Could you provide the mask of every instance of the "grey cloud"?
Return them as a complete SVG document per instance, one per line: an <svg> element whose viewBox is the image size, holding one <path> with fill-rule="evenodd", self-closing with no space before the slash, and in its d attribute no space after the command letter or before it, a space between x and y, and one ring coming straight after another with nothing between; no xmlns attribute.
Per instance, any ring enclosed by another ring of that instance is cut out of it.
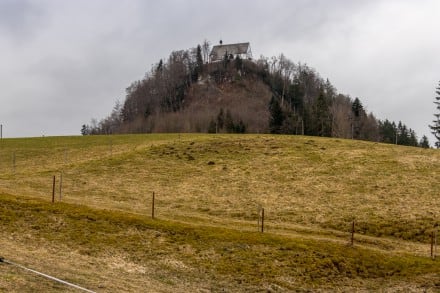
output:
<svg viewBox="0 0 440 293"><path fill-rule="evenodd" d="M35 2L27 0L2 0L0 3L0 31L4 34L9 35L9 37L17 41L31 37L40 27L44 25L46 21L44 18L46 15L44 9Z"/></svg>

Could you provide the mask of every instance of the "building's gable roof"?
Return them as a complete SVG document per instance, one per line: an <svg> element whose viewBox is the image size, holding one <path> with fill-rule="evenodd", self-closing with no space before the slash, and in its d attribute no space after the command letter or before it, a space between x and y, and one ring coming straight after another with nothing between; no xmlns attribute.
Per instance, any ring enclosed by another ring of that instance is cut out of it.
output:
<svg viewBox="0 0 440 293"><path fill-rule="evenodd" d="M222 44L214 46L210 54L212 60L218 60L222 59L225 55L231 55L248 54L250 50L250 46L249 42L245 43L227 44L224 45Z"/></svg>

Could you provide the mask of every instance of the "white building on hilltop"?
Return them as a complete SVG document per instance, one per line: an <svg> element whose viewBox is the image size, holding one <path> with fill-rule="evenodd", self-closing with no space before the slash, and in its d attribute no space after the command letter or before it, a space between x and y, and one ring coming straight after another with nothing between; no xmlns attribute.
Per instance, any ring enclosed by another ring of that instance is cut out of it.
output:
<svg viewBox="0 0 440 293"><path fill-rule="evenodd" d="M236 58L237 56L243 59L252 59L252 54L249 42L245 43L227 44L222 44L222 41L220 41L220 44L213 47L209 56L211 62L217 62L223 60L227 55L227 58L232 59Z"/></svg>

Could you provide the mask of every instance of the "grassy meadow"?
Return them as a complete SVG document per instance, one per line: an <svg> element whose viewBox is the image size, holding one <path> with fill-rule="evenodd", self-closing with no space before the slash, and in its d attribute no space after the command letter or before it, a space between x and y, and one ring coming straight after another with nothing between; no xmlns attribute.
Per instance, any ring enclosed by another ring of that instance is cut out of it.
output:
<svg viewBox="0 0 440 293"><path fill-rule="evenodd" d="M260 292L315 291L367 291L384 289L390 291L440 291L440 264L429 258L431 233L440 221L440 151L367 142L298 136L248 135L159 134L137 135L4 139L0 141L0 217L1 223L0 256L99 292L130 291L177 292L200 291ZM1 263L0 290L21 292L70 290L66 287ZM260 207L265 210L265 233L259 233L257 224ZM349 246L351 223L356 222L355 246ZM56 203L52 205L52 175L56 175ZM151 199L155 191L155 219L151 220ZM60 200L60 173L63 187Z"/></svg>

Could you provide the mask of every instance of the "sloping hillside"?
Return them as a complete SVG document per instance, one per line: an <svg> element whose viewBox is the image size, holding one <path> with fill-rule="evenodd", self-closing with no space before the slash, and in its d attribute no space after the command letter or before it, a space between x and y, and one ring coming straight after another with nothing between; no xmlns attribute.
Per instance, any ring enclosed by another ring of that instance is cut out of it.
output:
<svg viewBox="0 0 440 293"><path fill-rule="evenodd" d="M339 290L376 290L386 288L405 291L438 290L440 285L440 265L430 259L430 236L439 222L440 155L439 151L365 142L297 136L247 135L164 135L145 135L62 137L1 140L0 153L0 204L1 256L98 291L138 290L145 288L160 292L210 290L244 291ZM55 290L60 287L1 263L0 288L7 291ZM259 232L258 220L262 207L265 211L264 234ZM349 246L351 225L354 219L356 228L354 247ZM55 204L51 204L53 175L57 175ZM152 191L156 199L155 220L151 220ZM61 171L63 175L61 201L59 191Z"/></svg>
<svg viewBox="0 0 440 293"><path fill-rule="evenodd" d="M219 85L209 78L205 78L192 85L185 99L185 106L181 111L162 113L154 115L150 118L153 122L151 132L168 133L191 132L235 132L226 129L226 125L220 125L223 127L218 127L217 122L219 116L223 111L223 120L226 120L226 116L228 112L231 114L232 123L237 124L240 120L245 122L246 132L257 133L268 133L269 110L268 106L272 95L268 86L259 80L243 79ZM213 129L209 129L211 123L215 123Z"/></svg>

